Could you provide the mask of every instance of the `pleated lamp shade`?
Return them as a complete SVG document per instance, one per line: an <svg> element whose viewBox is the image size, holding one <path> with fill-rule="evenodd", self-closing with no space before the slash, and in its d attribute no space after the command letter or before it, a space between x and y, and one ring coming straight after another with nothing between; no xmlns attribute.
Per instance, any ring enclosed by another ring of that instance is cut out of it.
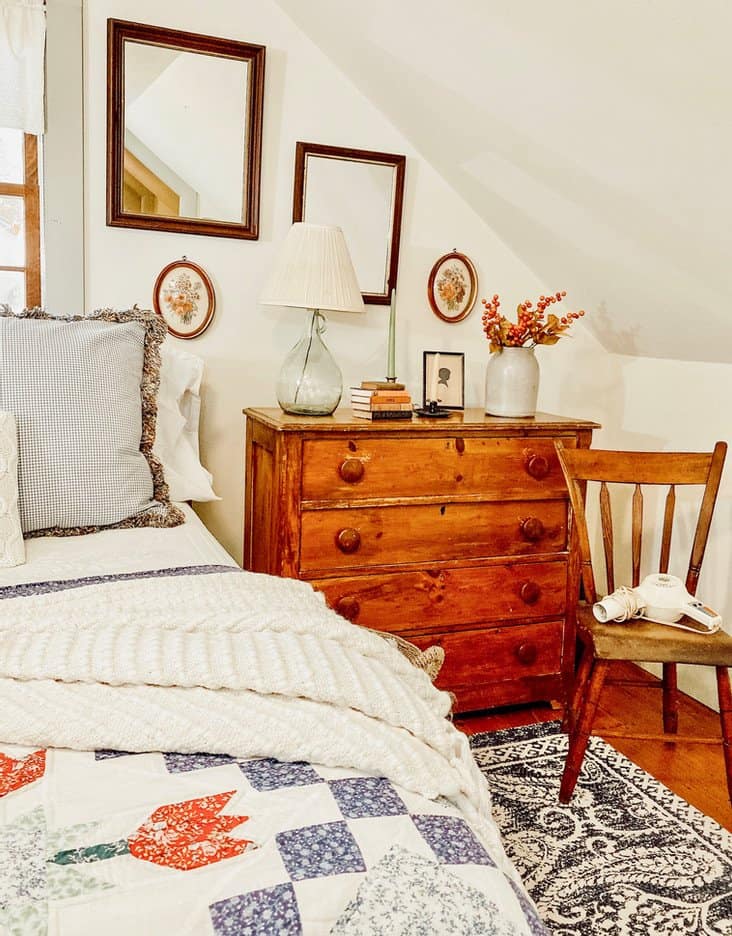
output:
<svg viewBox="0 0 732 936"><path fill-rule="evenodd" d="M263 304L324 310L358 312L364 309L361 293L343 232L339 227L297 222L292 225L281 247L276 265L271 273L260 300Z"/></svg>

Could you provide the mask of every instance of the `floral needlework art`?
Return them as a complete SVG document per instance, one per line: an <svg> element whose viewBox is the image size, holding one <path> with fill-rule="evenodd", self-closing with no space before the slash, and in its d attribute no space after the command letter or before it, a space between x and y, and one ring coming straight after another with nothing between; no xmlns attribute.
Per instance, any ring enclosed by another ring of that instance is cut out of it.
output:
<svg viewBox="0 0 732 936"><path fill-rule="evenodd" d="M446 322L453 323L462 321L470 312L475 304L477 293L477 272L472 262L466 255L454 251L439 258L433 266L428 279L427 295L432 310L437 317Z"/></svg>
<svg viewBox="0 0 732 936"><path fill-rule="evenodd" d="M198 311L201 298L200 282L193 282L188 272L184 270L180 270L169 284L163 290L162 295L167 311L173 315L179 317L182 324L189 325Z"/></svg>
<svg viewBox="0 0 732 936"><path fill-rule="evenodd" d="M188 339L198 336L209 326L215 312L215 295L212 282L208 275L199 265L184 258L167 265L158 276L153 291L153 302L156 313L164 319L171 334L178 338Z"/></svg>
<svg viewBox="0 0 732 936"><path fill-rule="evenodd" d="M456 311L464 300L467 289L464 273L462 269L456 265L445 266L437 281L436 288L439 295L450 312Z"/></svg>

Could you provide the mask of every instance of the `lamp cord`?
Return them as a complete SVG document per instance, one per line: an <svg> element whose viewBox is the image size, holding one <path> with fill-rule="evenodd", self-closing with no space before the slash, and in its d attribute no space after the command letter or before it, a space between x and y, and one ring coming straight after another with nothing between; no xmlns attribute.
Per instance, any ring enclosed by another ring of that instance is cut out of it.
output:
<svg viewBox="0 0 732 936"><path fill-rule="evenodd" d="M324 318L319 309L313 309L311 319L308 344L302 370L297 382L293 403L297 403L299 394L308 364L313 341L313 328L317 331L318 335L322 334L325 330ZM320 321L323 320L322 328Z"/></svg>

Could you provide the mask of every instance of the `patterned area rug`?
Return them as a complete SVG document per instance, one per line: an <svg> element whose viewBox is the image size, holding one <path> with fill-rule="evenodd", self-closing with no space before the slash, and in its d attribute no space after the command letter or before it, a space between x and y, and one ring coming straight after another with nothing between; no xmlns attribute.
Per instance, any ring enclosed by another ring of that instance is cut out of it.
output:
<svg viewBox="0 0 732 936"><path fill-rule="evenodd" d="M563 936L598 934L605 936L722 936L732 935L732 835L669 790L599 738L592 738L571 805L563 806L558 802L559 781L566 752L566 739L556 722L475 735L471 739L472 750L492 789L494 814L509 854L519 870L551 933Z"/></svg>

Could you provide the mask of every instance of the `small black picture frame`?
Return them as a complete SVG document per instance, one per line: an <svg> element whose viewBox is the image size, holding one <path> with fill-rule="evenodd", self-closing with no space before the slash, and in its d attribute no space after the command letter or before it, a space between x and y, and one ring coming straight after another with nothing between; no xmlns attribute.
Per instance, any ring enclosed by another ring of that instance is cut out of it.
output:
<svg viewBox="0 0 732 936"><path fill-rule="evenodd" d="M435 397L440 408L459 411L465 408L464 396L465 376L465 354L461 352L441 351L423 351L422 403L425 408Z"/></svg>

